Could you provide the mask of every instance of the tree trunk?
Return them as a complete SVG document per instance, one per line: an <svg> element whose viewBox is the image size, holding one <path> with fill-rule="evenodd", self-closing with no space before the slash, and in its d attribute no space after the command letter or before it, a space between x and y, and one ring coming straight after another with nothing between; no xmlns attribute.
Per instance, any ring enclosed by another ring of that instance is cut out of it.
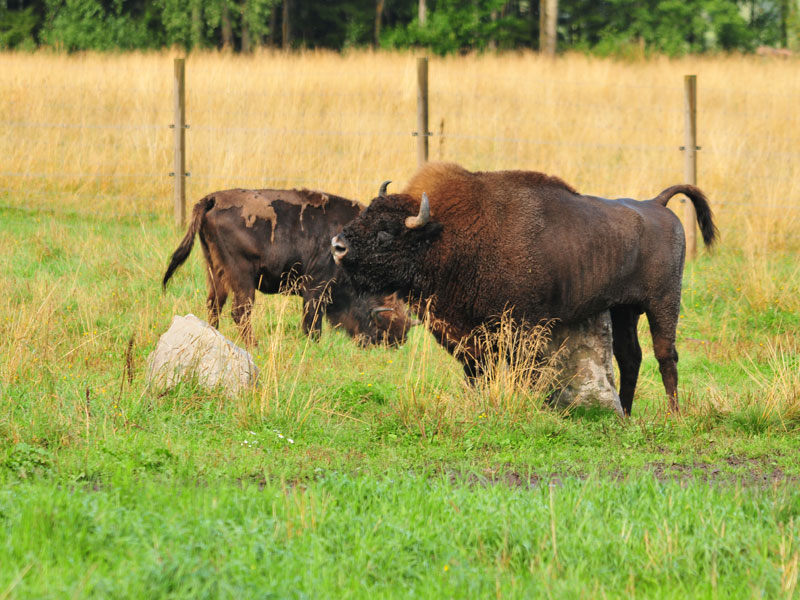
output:
<svg viewBox="0 0 800 600"><path fill-rule="evenodd" d="M790 9L790 5L789 0L780 0L780 28L781 48L788 48L788 21Z"/></svg>
<svg viewBox="0 0 800 600"><path fill-rule="evenodd" d="M221 21L222 49L225 50L233 50L233 32L230 17L228 2L227 0L223 0L222 7Z"/></svg>
<svg viewBox="0 0 800 600"><path fill-rule="evenodd" d="M427 17L426 0L419 0L418 13L418 18L420 26L424 26L426 22Z"/></svg>
<svg viewBox="0 0 800 600"><path fill-rule="evenodd" d="M242 53L250 53L252 50L252 46L250 37L248 13L248 0L244 0L242 7L241 22L241 33L242 37L241 44L241 49Z"/></svg>
<svg viewBox="0 0 800 600"><path fill-rule="evenodd" d="M291 46L290 10L290 0L283 0L282 25L282 48L285 50L289 50Z"/></svg>
<svg viewBox="0 0 800 600"><path fill-rule="evenodd" d="M557 27L558 5L558 0L540 0L540 18L539 49L540 53L550 56L555 56L556 52Z"/></svg>
<svg viewBox="0 0 800 600"><path fill-rule="evenodd" d="M382 21L382 16L384 8L385 0L376 0L376 10L374 28L374 34L373 45L376 49L380 43L380 36Z"/></svg>
<svg viewBox="0 0 800 600"><path fill-rule="evenodd" d="M192 3L191 16L191 40L192 48L200 48L203 44L203 26L201 14L201 7L200 2L197 0Z"/></svg>
<svg viewBox="0 0 800 600"><path fill-rule="evenodd" d="M274 4L270 9L269 35L268 36L268 45L273 48L276 46L276 40L277 18L277 9Z"/></svg>

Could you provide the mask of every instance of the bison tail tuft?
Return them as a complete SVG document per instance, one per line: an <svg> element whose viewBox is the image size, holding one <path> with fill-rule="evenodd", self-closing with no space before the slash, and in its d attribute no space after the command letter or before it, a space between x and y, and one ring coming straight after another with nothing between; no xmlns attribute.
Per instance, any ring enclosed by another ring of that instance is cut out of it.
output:
<svg viewBox="0 0 800 600"><path fill-rule="evenodd" d="M688 197L692 202L694 206L698 224L703 238L704 243L707 247L711 247L717 240L719 236L718 229L713 221L713 215L706 197L700 189L691 185L685 184L670 187L660 193L657 197L652 201L666 207L668 201L676 194L681 193Z"/></svg>
<svg viewBox="0 0 800 600"><path fill-rule="evenodd" d="M213 208L215 204L215 198L211 195L200 200L193 208L192 218L187 231L179 246L174 252L162 281L162 288L166 289L167 284L174 273L185 261L188 257L193 247L195 236L199 230L202 220L207 212Z"/></svg>

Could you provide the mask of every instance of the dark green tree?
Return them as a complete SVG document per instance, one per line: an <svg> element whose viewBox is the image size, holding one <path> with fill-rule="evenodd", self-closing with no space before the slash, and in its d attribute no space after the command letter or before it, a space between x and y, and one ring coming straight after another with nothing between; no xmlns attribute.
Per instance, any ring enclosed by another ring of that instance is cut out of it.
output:
<svg viewBox="0 0 800 600"><path fill-rule="evenodd" d="M370 45L377 41L384 48L423 47L440 54L457 52L538 47L539 0L426 0L426 20L420 24L418 0L0 0L0 48L30 48L45 45L68 51L88 49L105 50L179 46L187 49L228 47L245 53L266 42L281 46L285 7L291 47L342 49ZM760 44L797 47L800 43L800 18L797 0L559 0L558 48L617 55L633 49L677 55L692 52L750 50Z"/></svg>

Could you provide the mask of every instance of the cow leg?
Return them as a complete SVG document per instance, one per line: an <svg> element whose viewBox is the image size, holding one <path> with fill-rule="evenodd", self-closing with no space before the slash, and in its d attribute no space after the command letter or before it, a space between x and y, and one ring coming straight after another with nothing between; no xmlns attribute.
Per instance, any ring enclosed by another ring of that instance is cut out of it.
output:
<svg viewBox="0 0 800 600"><path fill-rule="evenodd" d="M612 324L613 352L618 364L620 375L620 384L619 393L621 405L625 415L631 415L632 404L642 358L642 353L638 338L637 325L641 312L637 307L629 306L617 306L610 309L610 313Z"/></svg>
<svg viewBox="0 0 800 600"><path fill-rule="evenodd" d="M326 306L319 294L308 291L303 293L303 310L302 325L304 333L313 339L317 339L321 336L322 322L322 316L324 315Z"/></svg>
<svg viewBox="0 0 800 600"><path fill-rule="evenodd" d="M679 409L678 395L677 391L678 381L677 365L678 355L675 344L677 323L679 314L679 306L676 302L673 310L666 310L647 312L653 343L654 353L658 362L663 384L667 395L670 411L677 413Z"/></svg>
<svg viewBox="0 0 800 600"><path fill-rule="evenodd" d="M207 301L208 319L211 326L218 328L220 313L227 300L229 291L222 277L214 274L210 268L206 272L208 293Z"/></svg>
<svg viewBox="0 0 800 600"><path fill-rule="evenodd" d="M232 311L232 315L235 322L239 328L242 339L247 347L255 346L255 342L252 331L251 313L255 295L255 288L251 285L250 287L234 289L234 297Z"/></svg>

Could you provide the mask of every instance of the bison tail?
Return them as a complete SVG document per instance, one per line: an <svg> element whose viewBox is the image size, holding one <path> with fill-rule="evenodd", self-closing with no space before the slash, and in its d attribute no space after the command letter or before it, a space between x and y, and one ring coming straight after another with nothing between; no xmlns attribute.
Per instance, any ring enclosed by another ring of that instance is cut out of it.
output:
<svg viewBox="0 0 800 600"><path fill-rule="evenodd" d="M199 201L194 207L190 224L186 233L179 246L172 255L169 265L163 278L162 285L165 290L168 281L174 273L185 261L188 257L193 247L195 236L199 230L202 220L207 212L213 208L215 203L215 199L212 195Z"/></svg>
<svg viewBox="0 0 800 600"><path fill-rule="evenodd" d="M681 193L687 196L692 202L694 206L698 223L705 245L708 247L712 246L718 238L719 233L717 228L713 221L713 216L707 199L700 189L691 185L686 184L682 185L675 185L661 192L657 197L652 201L666 207L668 201L676 194Z"/></svg>

